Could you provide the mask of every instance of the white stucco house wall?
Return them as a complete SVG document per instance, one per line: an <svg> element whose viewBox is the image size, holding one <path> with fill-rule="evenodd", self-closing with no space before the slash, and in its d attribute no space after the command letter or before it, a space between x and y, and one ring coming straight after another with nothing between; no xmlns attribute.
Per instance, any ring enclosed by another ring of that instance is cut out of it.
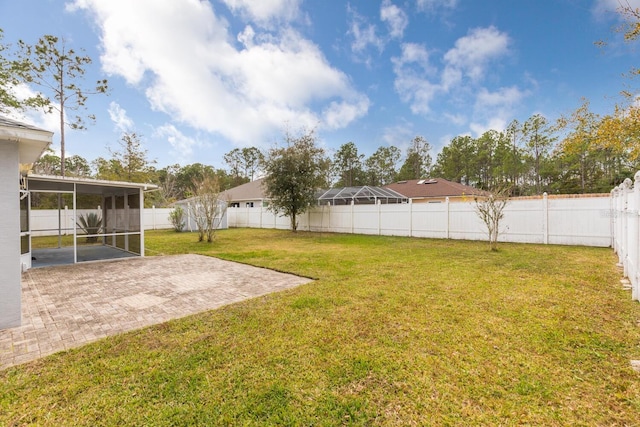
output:
<svg viewBox="0 0 640 427"><path fill-rule="evenodd" d="M20 164L30 164L36 161L51 142L53 133L0 116L0 183L0 219L0 285L0 329L19 326L21 321L21 221L20 202L21 198L20 171Z"/></svg>

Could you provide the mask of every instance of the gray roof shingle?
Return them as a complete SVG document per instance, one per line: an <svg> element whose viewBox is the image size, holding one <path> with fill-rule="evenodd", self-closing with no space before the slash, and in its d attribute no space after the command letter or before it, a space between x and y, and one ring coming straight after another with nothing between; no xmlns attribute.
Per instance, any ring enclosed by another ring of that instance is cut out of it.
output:
<svg viewBox="0 0 640 427"><path fill-rule="evenodd" d="M15 120L2 116L0 116L0 126L8 127L25 129L39 131L46 131L46 130Z"/></svg>
<svg viewBox="0 0 640 427"><path fill-rule="evenodd" d="M473 187L439 178L428 179L400 181L384 187L394 190L408 198L432 198L470 196L478 195L479 196L485 196L490 193Z"/></svg>

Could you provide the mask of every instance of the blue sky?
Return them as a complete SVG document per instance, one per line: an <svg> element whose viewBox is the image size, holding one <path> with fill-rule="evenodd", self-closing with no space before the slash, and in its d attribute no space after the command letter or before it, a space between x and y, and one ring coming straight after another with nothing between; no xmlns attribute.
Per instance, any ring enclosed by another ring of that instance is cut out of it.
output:
<svg viewBox="0 0 640 427"><path fill-rule="evenodd" d="M84 48L94 61L87 73L87 83L106 76L110 85L110 95L92 97L88 105L98 121L85 131L70 131L67 136L67 155L78 154L90 160L109 156L108 148L117 149L122 131L136 131L158 167L199 162L224 168L223 155L235 147L254 146L265 149L280 141L285 128L316 127L320 141L330 153L351 140L367 157L381 146L394 145L404 149L417 134L426 138L433 147L433 158L453 136L464 134L476 136L489 129L502 130L513 118L523 121L537 112L552 120L579 107L582 97L588 98L595 113L610 114L629 80L621 76L639 63L638 52L611 29L619 23L615 10L618 0L362 0L344 1L262 0L0 0L0 26L4 31L4 44L15 44L19 38L33 45L44 33L63 37L70 48ZM22 119L56 132L56 117L32 113ZM605 39L610 42L606 49L595 47L594 42ZM58 131L52 148L59 148ZM632 0L631 6L640 6L640 0ZM25 93L34 88L20 88Z"/></svg>

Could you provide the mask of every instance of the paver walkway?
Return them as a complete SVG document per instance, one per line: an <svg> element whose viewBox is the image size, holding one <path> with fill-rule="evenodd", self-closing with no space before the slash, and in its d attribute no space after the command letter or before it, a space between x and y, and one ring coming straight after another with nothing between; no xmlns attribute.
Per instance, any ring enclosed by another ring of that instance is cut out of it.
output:
<svg viewBox="0 0 640 427"><path fill-rule="evenodd" d="M31 269L22 275L22 326L0 331L0 369L33 360L59 351L81 346L89 342L105 337L215 308L245 299L297 286L312 280L296 276L199 255L179 255L173 256L136 258L106 262L81 264Z"/></svg>

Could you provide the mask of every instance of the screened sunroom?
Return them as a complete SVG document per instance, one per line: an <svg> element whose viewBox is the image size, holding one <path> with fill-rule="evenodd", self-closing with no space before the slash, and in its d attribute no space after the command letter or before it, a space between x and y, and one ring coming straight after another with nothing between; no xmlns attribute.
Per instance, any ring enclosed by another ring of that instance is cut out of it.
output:
<svg viewBox="0 0 640 427"><path fill-rule="evenodd" d="M393 204L408 203L408 199L396 191L385 188L365 186L358 186L356 187L332 188L322 194L318 199L319 205L340 205L361 204Z"/></svg>
<svg viewBox="0 0 640 427"><path fill-rule="evenodd" d="M138 256L144 256L144 193L157 189L156 185L113 181L96 180L84 178L51 176L28 174L23 180L21 195L21 260L23 269L35 267Z"/></svg>

